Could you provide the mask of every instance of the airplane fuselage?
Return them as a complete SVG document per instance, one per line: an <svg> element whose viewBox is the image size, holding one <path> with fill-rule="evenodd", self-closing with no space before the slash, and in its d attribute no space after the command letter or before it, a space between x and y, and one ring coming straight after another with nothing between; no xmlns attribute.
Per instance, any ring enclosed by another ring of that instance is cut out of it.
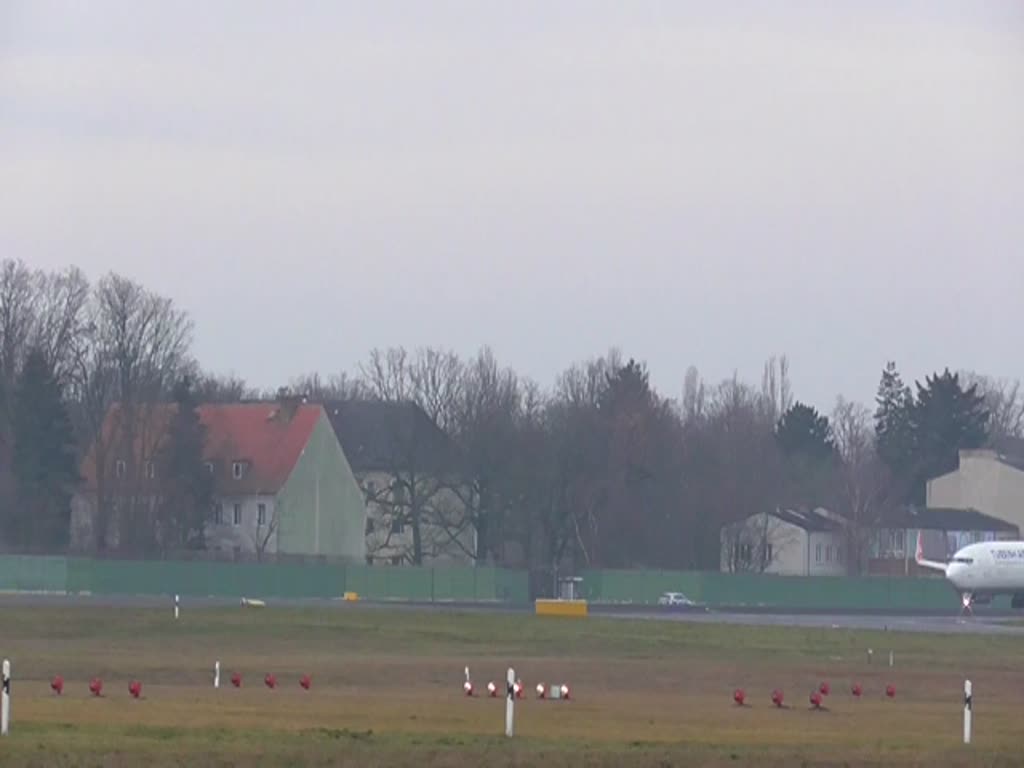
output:
<svg viewBox="0 0 1024 768"><path fill-rule="evenodd" d="M1024 602L1024 541L1009 542L987 542L971 544L959 550L946 565L945 572L946 578L959 592L985 598L1008 594L1019 596Z"/></svg>

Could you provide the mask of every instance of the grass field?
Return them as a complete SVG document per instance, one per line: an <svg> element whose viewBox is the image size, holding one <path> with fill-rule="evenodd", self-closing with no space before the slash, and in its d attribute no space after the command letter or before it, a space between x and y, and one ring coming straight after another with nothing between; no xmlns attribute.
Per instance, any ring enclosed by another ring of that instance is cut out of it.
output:
<svg viewBox="0 0 1024 768"><path fill-rule="evenodd" d="M569 619L391 610L352 604L327 609L187 608L176 623L169 610L5 608L0 633L0 653L13 663L11 735L0 743L0 766L53 766L516 766L847 765L1011 765L1020 762L1023 646L1016 638L740 627L617 619ZM503 736L504 701L462 695L463 667L468 664L479 692L491 678L499 683L510 663L519 672L529 696L516 704L516 738ZM962 742L962 684L966 674L975 685L975 743L967 749ZM571 685L572 701L536 701L531 692L538 681ZM823 679L833 686L824 711L809 711L807 694ZM784 689L790 709L775 710L768 699L775 686ZM744 687L751 707L738 709L730 699L734 687ZM104 680L104 698L91 698L87 685L95 675ZM56 673L66 678L64 696L53 695L48 683ZM126 688L133 677L144 683L141 700L130 699ZM222 688L212 689L212 665L221 659ZM272 692L261 684L265 673L274 672L280 686ZM304 692L297 683L304 672L313 676L312 690ZM848 693L854 679L865 687L859 702ZM233 670L245 676L241 690L227 683ZM890 681L898 690L891 701L882 692ZM894 670L883 663L891 649L897 656ZM875 648L875 664L866 662L866 648Z"/></svg>

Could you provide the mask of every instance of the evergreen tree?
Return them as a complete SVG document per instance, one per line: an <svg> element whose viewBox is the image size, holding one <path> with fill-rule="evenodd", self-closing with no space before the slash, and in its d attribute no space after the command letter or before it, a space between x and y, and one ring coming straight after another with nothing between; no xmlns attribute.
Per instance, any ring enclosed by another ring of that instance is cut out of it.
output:
<svg viewBox="0 0 1024 768"><path fill-rule="evenodd" d="M183 548L201 549L205 546L204 527L210 516L214 497L214 477L207 469L204 457L206 430L200 421L190 379L186 376L174 388L175 409L168 428L167 436L161 447L158 463L161 489L158 517L159 543L165 551Z"/></svg>
<svg viewBox="0 0 1024 768"><path fill-rule="evenodd" d="M947 367L943 373L927 377L924 386L916 382L917 398L910 411L910 425L914 448L918 457L917 500L924 501L924 486L927 480L957 469L959 450L979 448L986 444L990 414L985 405L984 396L977 391L977 383L964 389L957 374L952 374Z"/></svg>
<svg viewBox="0 0 1024 768"><path fill-rule="evenodd" d="M910 388L903 381L894 362L889 362L883 371L876 396L875 427L876 449L878 455L895 476L906 476L912 472L915 452L911 420L914 403Z"/></svg>
<svg viewBox="0 0 1024 768"><path fill-rule="evenodd" d="M14 445L12 464L18 502L11 528L11 538L17 544L28 549L62 550L66 548L70 532L70 499L79 480L73 427L64 403L61 387L43 353L34 349L27 357L16 384L12 422Z"/></svg>
<svg viewBox="0 0 1024 768"><path fill-rule="evenodd" d="M776 428L776 439L782 451L788 456L801 455L811 460L832 458L835 449L828 417L822 415L813 407L797 402L784 413Z"/></svg>
<svg viewBox="0 0 1024 768"><path fill-rule="evenodd" d="M785 411L775 426L774 439L781 461L781 503L798 507L831 506L831 493L836 454L829 420L814 408L797 401Z"/></svg>

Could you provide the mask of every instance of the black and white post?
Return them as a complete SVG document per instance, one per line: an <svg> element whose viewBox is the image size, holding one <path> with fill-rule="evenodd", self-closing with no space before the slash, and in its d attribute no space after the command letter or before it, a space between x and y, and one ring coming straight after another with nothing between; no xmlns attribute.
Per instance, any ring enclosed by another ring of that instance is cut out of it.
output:
<svg viewBox="0 0 1024 768"><path fill-rule="evenodd" d="M515 676L514 669L509 667L507 674L506 711L505 732L507 737L512 738L514 730L514 709L515 687L516 680Z"/></svg>
<svg viewBox="0 0 1024 768"><path fill-rule="evenodd" d="M970 680L965 680L964 687L964 744L971 744L972 715L972 684Z"/></svg>
<svg viewBox="0 0 1024 768"><path fill-rule="evenodd" d="M11 666L9 660L4 659L2 665L2 694L0 694L0 735L7 736L9 732L10 704Z"/></svg>

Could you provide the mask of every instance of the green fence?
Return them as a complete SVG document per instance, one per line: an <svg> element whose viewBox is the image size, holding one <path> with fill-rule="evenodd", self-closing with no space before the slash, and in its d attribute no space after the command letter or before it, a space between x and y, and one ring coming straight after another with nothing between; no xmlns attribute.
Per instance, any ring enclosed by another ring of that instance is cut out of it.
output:
<svg viewBox="0 0 1024 768"><path fill-rule="evenodd" d="M808 577L708 572L635 571L606 571L583 571L583 595L593 603L654 604L662 593L669 591L682 592L692 600L718 607L776 608L784 610L898 610L902 611L925 610L947 611L957 609L959 599L946 580L941 578L883 577ZM993 607L1009 607L1009 598L1001 598L993 602Z"/></svg>
<svg viewBox="0 0 1024 768"><path fill-rule="evenodd" d="M185 596L284 598L339 598L348 590L368 599L386 599L457 602L497 601L520 603L529 602L527 573L487 567L447 567L425 568L352 566L320 564L244 564L195 561L127 561L56 557L0 556L0 591L89 593L103 595L163 595L176 593Z"/></svg>
<svg viewBox="0 0 1024 768"><path fill-rule="evenodd" d="M338 598L349 590L368 600L411 600L429 602L498 602L524 604L530 601L528 573L490 567L429 567L347 566L323 564L266 564L189 561L126 561L34 556L0 556L0 591L92 593L102 595L165 595L272 598ZM581 573L583 597L595 604L654 604L661 593L675 590L709 606L774 608L782 610L938 610L956 610L956 596L944 579L893 577L794 577L698 572L594 570ZM994 607L1008 607L1009 599L1000 598Z"/></svg>

